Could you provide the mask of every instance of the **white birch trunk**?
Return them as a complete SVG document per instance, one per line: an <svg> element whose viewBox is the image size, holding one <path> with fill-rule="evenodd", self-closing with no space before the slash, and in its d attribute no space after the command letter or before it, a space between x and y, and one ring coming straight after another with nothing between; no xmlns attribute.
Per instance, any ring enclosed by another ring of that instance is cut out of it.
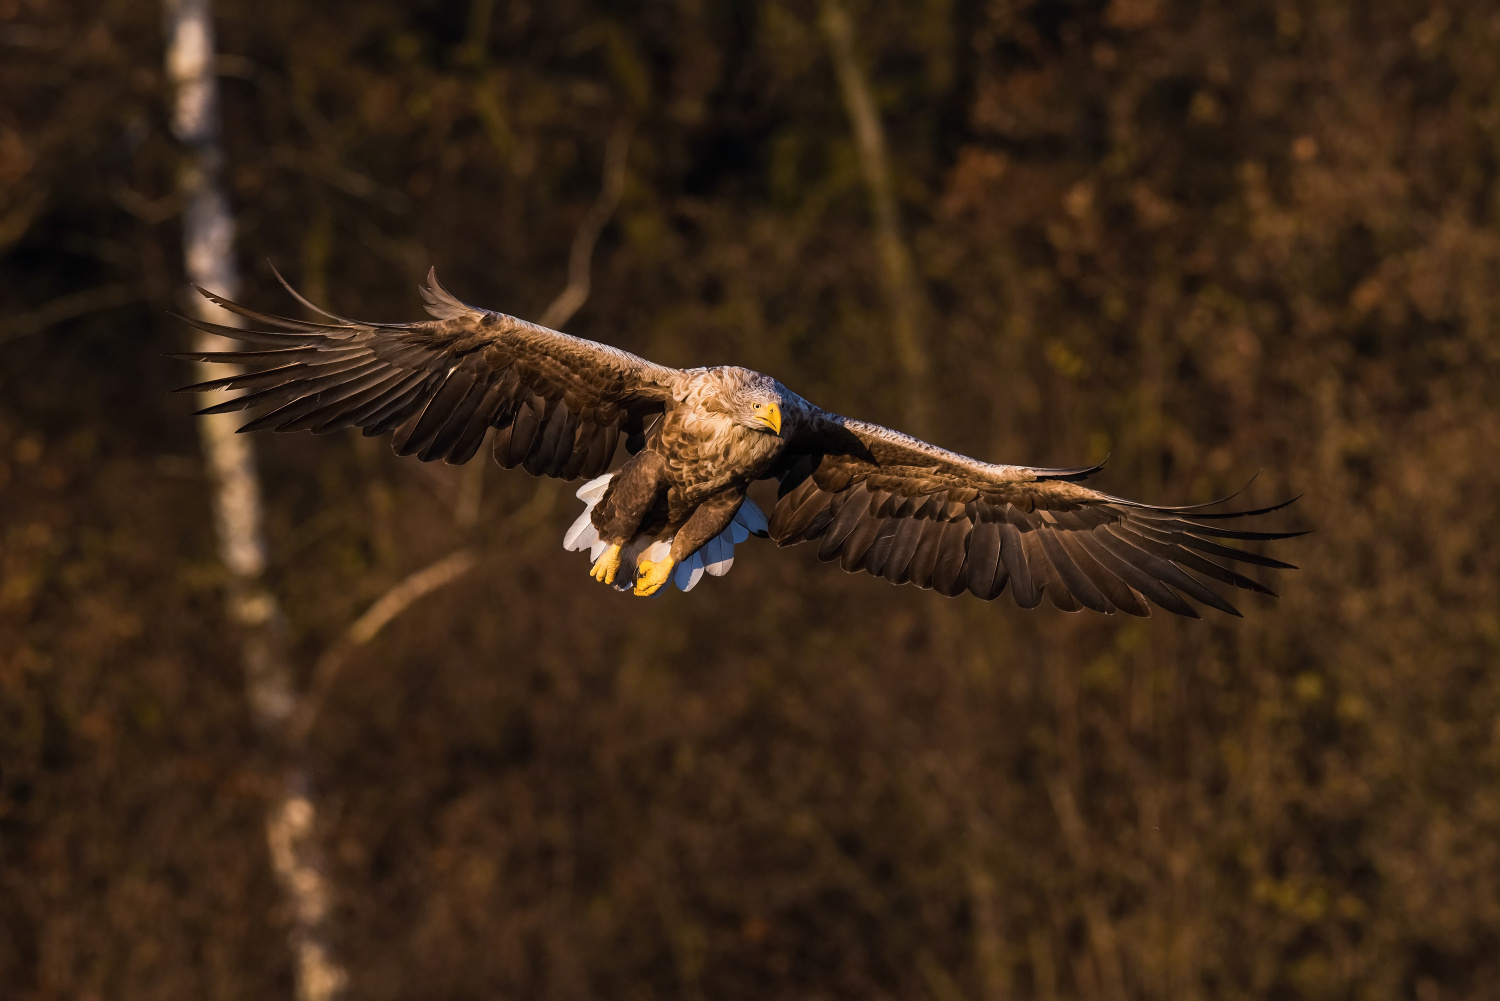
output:
<svg viewBox="0 0 1500 1001"><path fill-rule="evenodd" d="M238 421L235 414L198 418L202 447L209 472L220 555L230 575L227 590L228 615L240 638L248 701L256 725L281 753L289 749L288 730L298 705L285 653L285 627L278 603L263 581L266 557L260 489L251 438L235 434ZM173 86L172 129L188 151L179 181L184 197L184 259L189 281L233 298L238 292L239 278L233 256L234 222L222 181L224 155L220 145L215 52L210 0L164 0L167 74ZM298 1001L334 1001L348 978L327 947L329 888L316 841L317 811L305 766L289 761L280 789L267 809L266 834L271 863L291 914L296 988ZM189 307L205 320L238 327L240 319L192 293ZM201 380L229 375L225 366L199 365ZM199 350L223 350L223 340L200 333Z"/></svg>

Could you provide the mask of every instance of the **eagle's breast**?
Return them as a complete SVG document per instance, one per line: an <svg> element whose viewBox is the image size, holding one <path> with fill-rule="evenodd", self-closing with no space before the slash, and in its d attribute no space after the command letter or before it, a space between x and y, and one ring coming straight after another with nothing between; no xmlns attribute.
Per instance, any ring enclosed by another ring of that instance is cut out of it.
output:
<svg viewBox="0 0 1500 1001"><path fill-rule="evenodd" d="M697 374L675 406L665 414L655 446L667 461L668 475L684 499L694 502L718 492L731 484L748 482L762 474L784 445L782 439L745 426L734 418L724 397L731 391L717 370L705 370Z"/></svg>

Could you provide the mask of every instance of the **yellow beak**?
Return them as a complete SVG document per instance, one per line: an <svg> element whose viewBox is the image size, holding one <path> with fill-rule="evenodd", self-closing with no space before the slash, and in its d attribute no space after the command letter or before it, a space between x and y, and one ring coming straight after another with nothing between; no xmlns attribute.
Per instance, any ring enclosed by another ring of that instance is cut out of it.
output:
<svg viewBox="0 0 1500 1001"><path fill-rule="evenodd" d="M755 414L756 418L763 424L779 436L782 423L781 413L776 403L766 403Z"/></svg>

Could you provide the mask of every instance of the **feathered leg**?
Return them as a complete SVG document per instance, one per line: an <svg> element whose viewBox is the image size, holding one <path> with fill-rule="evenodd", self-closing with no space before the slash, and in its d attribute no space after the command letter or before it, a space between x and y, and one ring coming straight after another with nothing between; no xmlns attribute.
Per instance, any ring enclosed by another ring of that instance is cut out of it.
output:
<svg viewBox="0 0 1500 1001"><path fill-rule="evenodd" d="M746 496L743 487L731 487L699 504L675 535L668 555L661 561L640 560L638 564L634 595L647 596L655 593L666 584L677 567L727 528Z"/></svg>

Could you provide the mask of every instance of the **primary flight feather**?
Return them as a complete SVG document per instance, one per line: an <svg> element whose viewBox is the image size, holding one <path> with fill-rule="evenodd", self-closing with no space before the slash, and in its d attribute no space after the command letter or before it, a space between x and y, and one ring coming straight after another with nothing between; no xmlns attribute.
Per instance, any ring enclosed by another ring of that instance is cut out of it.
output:
<svg viewBox="0 0 1500 1001"><path fill-rule="evenodd" d="M1204 578L1263 594L1274 593L1231 567L1233 563L1292 569L1289 564L1218 541L1270 541L1302 534L1235 530L1217 523L1276 510L1205 513L1200 508L1147 505L1095 491L1077 483L1098 468L1050 469L983 463L880 426L824 412L767 375L737 367L677 369L457 300L430 274L421 292L432 320L401 324L358 322L328 312L287 290L329 323L269 316L199 289L208 299L262 327L247 330L181 317L200 329L260 346L258 350L180 354L185 360L260 364L259 370L186 387L183 391L244 390L244 394L198 413L264 410L241 429L325 432L356 425L368 436L392 432L396 453L462 464L474 456L493 427L492 452L500 466L563 479L590 478L579 493L587 508L565 537L566 547L591 551L593 578L649 596L671 582L685 590L728 569L735 545L753 534L768 535L781 546L814 541L820 559L953 596L965 591L992 600L1009 587L1018 606L1035 607L1044 594L1060 609L1149 615L1148 601L1180 615L1198 617L1191 600L1239 615ZM752 481L777 479L778 498L768 521L745 493ZM608 473L622 436L630 458Z"/></svg>

